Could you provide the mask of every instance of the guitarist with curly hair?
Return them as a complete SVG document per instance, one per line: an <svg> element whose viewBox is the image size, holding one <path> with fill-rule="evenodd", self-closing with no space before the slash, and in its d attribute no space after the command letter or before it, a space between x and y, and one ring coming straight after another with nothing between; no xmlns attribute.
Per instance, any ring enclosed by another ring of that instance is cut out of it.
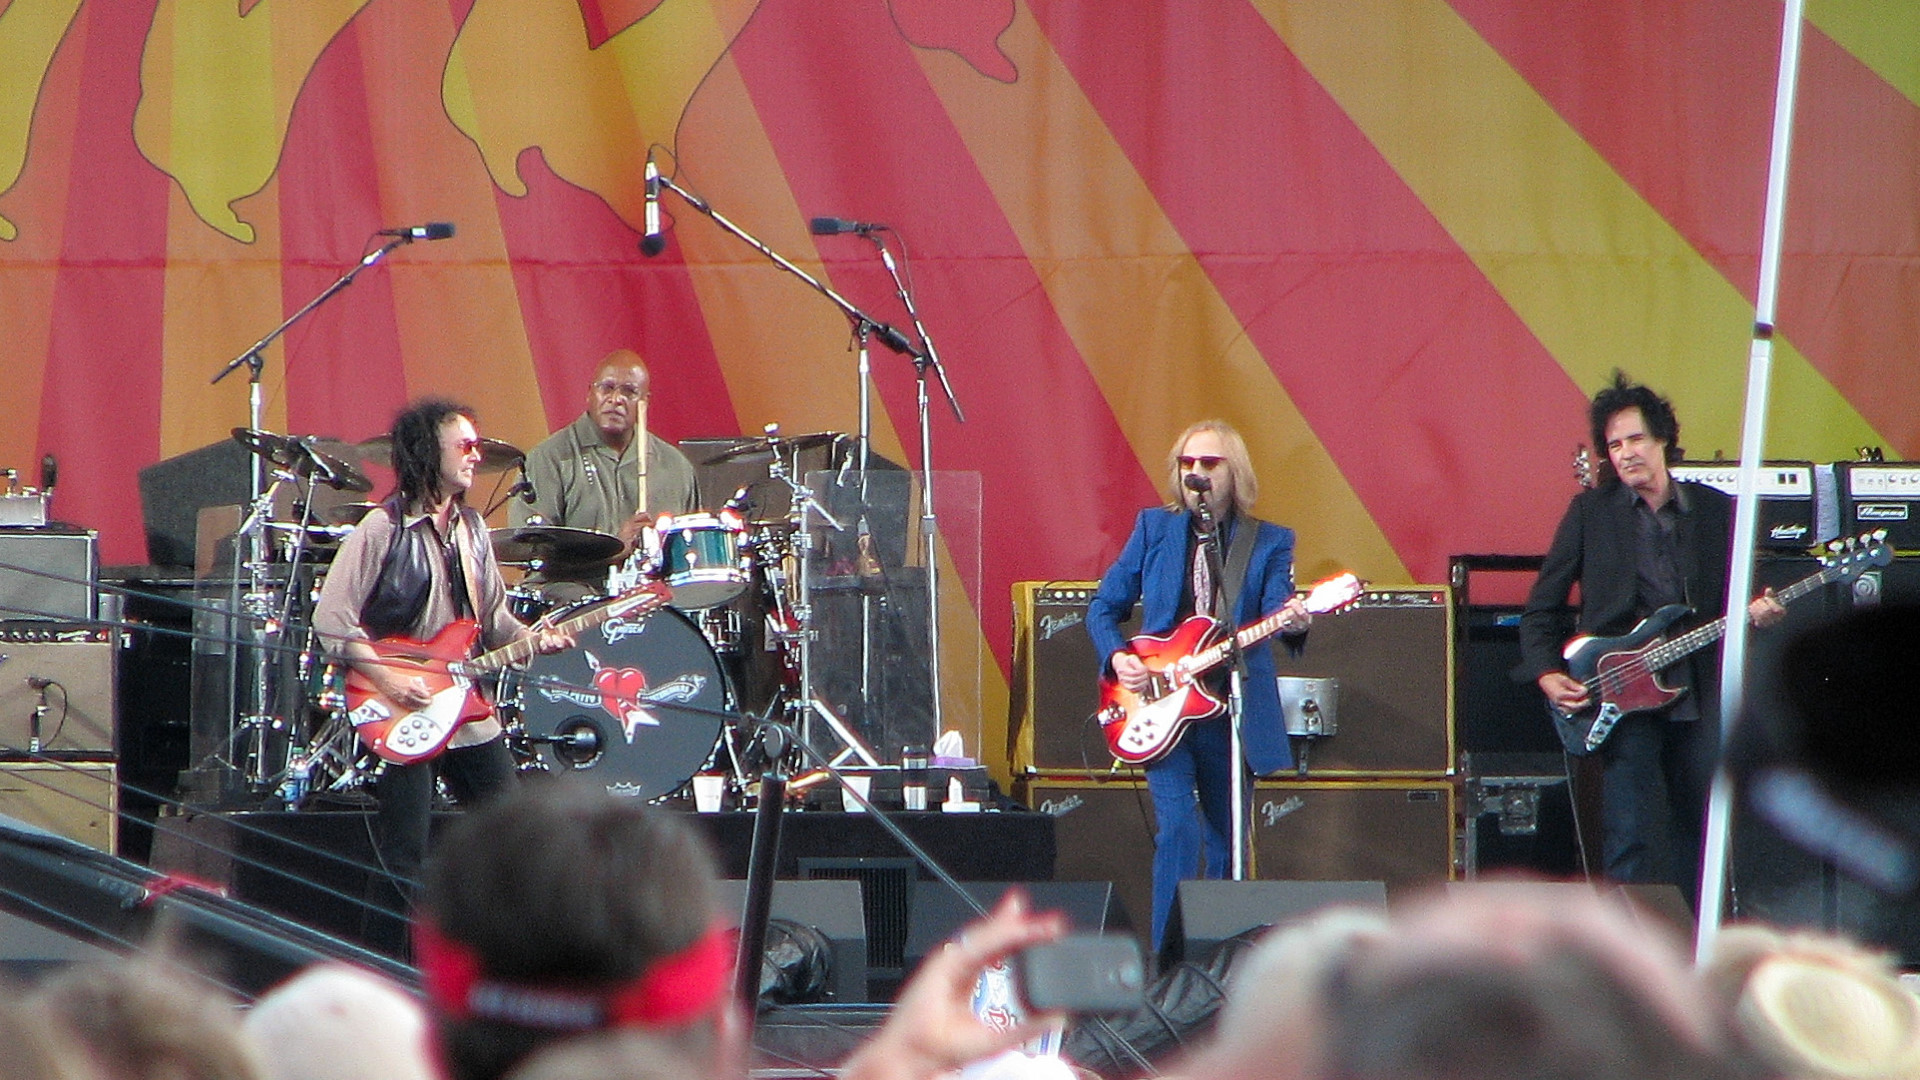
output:
<svg viewBox="0 0 1920 1080"><path fill-rule="evenodd" d="M498 646L522 640L539 652L557 652L574 645L567 633L524 625L511 614L484 520L464 501L482 455L470 408L443 400L423 400L400 412L391 429L396 488L341 544L315 607L314 624L330 651L347 662L393 713L428 708L437 691L415 668L390 661L377 644L398 636L426 643L465 622L473 628L474 645ZM378 781L378 853L404 899L425 855L436 773L443 771L457 798L469 803L486 799L512 784L515 766L498 721L483 712L457 728L438 757L406 763L389 760Z"/></svg>
<svg viewBox="0 0 1920 1080"><path fill-rule="evenodd" d="M1680 695L1663 708L1628 711L1603 699L1607 692L1573 677L1563 650L1567 629L1563 615L1576 583L1581 591L1577 633L1602 637L1625 635L1656 612L1688 609L1688 622L1673 626L1676 631L1723 616L1729 574L1732 498L1712 487L1673 479L1668 467L1681 459L1678 421L1670 401L1619 372L1591 401L1589 416L1593 446L1605 449L1595 486L1576 495L1561 521L1521 618L1522 662L1515 676L1536 682L1554 710L1570 753L1596 753L1602 761L1603 872L1613 882L1674 882L1693 903L1697 893L1706 798L1719 750L1718 648L1702 647L1662 670L1644 672ZM1786 614L1769 589L1749 605L1748 616L1756 626L1774 625Z"/></svg>

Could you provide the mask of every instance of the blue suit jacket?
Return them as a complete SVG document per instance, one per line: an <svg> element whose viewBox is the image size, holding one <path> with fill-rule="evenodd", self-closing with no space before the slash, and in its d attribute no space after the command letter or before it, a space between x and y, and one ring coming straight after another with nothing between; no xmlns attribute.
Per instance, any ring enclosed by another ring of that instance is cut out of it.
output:
<svg viewBox="0 0 1920 1080"><path fill-rule="evenodd" d="M1104 673L1110 675L1107 659L1127 643L1119 624L1141 605L1141 633L1165 634L1176 626L1188 571L1189 512L1152 508L1140 512L1133 532L1115 563L1105 574L1087 611L1087 625ZM1247 652L1248 673L1242 729L1245 754L1252 771L1263 775L1292 767L1293 759L1285 733L1270 643L1263 643ZM1261 521L1235 610L1236 623L1243 626L1279 609L1294 593L1292 572L1293 530Z"/></svg>

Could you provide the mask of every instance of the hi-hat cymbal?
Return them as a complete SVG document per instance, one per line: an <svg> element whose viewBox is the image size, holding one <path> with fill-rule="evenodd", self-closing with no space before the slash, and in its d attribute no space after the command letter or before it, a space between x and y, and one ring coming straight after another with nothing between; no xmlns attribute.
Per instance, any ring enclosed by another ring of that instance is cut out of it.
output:
<svg viewBox="0 0 1920 1080"><path fill-rule="evenodd" d="M625 550L626 545L616 536L591 530L543 525L491 529L490 538L497 560L504 564L524 565L535 562L560 562L572 565L606 563Z"/></svg>
<svg viewBox="0 0 1920 1080"><path fill-rule="evenodd" d="M777 453L788 453L830 445L848 436L834 432L819 432L792 436L772 436L742 440L720 451L707 459L708 464L730 461L744 463L769 463Z"/></svg>
<svg viewBox="0 0 1920 1080"><path fill-rule="evenodd" d="M525 459L525 453L511 444L501 440L490 438L481 438L481 448L482 459L476 471L483 473L497 472L513 467ZM390 434L380 434L353 445L362 460L391 467L391 455L392 447Z"/></svg>
<svg viewBox="0 0 1920 1080"><path fill-rule="evenodd" d="M237 427L232 429L232 438L263 458L302 477L311 476L314 480L343 491L364 492L372 490L372 482L349 462L351 447L318 437L282 435L257 429Z"/></svg>

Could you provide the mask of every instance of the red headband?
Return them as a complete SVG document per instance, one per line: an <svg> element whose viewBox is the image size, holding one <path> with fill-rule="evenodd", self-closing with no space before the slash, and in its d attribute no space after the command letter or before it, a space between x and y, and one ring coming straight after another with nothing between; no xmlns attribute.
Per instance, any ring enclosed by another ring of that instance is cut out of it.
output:
<svg viewBox="0 0 1920 1080"><path fill-rule="evenodd" d="M559 985L537 986L486 979L478 954L469 946L444 936L429 922L415 924L414 942L429 999L447 1016L460 1019L481 1019L549 1029L588 1030L616 1027L669 1027L682 1025L710 1013L730 988L736 949L733 931L718 923L684 950L658 959L633 979L604 988Z"/></svg>

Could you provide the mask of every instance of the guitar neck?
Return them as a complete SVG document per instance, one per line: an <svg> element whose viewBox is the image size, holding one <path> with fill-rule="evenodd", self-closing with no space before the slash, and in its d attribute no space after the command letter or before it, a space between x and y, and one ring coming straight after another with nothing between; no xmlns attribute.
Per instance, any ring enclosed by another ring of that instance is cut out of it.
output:
<svg viewBox="0 0 1920 1080"><path fill-rule="evenodd" d="M1648 650L1647 657L1649 663L1656 671L1722 639L1727 627L1727 616L1722 616ZM1776 592L1773 597L1784 605L1804 596L1838 578L1842 571L1836 567L1827 567Z"/></svg>
<svg viewBox="0 0 1920 1080"><path fill-rule="evenodd" d="M1280 630L1284 619L1285 612L1277 612L1240 629L1233 637L1233 643L1241 650L1251 648ZM1230 654L1229 641L1224 640L1196 653L1188 669L1195 674L1206 671L1225 661Z"/></svg>
<svg viewBox="0 0 1920 1080"><path fill-rule="evenodd" d="M483 675L531 659L536 651L537 637L526 637L487 652L460 665L462 672L469 675ZM638 615L650 612L657 603L643 603L636 607L622 607L618 605L609 605L557 623L552 629L568 635L575 635L594 628L617 616Z"/></svg>

